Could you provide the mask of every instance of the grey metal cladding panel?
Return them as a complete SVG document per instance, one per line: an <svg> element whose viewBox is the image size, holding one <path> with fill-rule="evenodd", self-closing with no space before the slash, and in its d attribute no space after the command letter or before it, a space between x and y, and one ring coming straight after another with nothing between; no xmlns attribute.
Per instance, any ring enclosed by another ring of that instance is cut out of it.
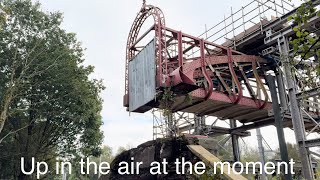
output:
<svg viewBox="0 0 320 180"><path fill-rule="evenodd" d="M155 78L156 74L155 65L156 60L155 49L155 42L153 39L134 59L129 62L129 111L134 111L143 106L154 99L156 92L156 85Z"/></svg>

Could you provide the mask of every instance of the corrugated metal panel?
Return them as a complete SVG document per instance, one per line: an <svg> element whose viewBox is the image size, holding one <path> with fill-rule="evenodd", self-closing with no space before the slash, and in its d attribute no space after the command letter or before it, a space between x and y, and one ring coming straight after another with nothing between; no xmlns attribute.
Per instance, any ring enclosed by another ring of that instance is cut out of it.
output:
<svg viewBox="0 0 320 180"><path fill-rule="evenodd" d="M155 80L156 74L156 67L155 42L156 41L152 40L133 60L129 62L129 111L134 111L145 105L154 99L156 92L156 84Z"/></svg>

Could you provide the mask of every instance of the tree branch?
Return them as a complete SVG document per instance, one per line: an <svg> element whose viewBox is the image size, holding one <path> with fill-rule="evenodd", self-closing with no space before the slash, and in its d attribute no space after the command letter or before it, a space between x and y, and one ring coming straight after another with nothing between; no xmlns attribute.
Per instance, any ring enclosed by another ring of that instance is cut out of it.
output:
<svg viewBox="0 0 320 180"><path fill-rule="evenodd" d="M8 137L9 135L14 134L28 127L28 126L31 124L27 125L14 131L11 131L1 139L0 140L0 145L2 143L4 139Z"/></svg>

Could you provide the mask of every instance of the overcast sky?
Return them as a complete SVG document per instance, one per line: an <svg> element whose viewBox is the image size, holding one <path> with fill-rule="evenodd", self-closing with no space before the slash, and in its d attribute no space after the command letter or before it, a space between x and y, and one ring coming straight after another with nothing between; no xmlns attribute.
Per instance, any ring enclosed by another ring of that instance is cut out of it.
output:
<svg viewBox="0 0 320 180"><path fill-rule="evenodd" d="M102 115L104 123L103 128L105 138L103 143L112 147L116 150L119 146L125 146L128 144L135 146L148 140L152 140L152 117L150 113L140 114L128 113L122 105L124 90L124 75L126 43L128 34L132 23L139 9L141 8L142 0L72 0L40 0L43 10L48 11L61 11L64 15L64 19L63 26L67 31L76 33L79 40L87 50L85 52L86 64L93 64L96 68L93 77L103 79L107 89L101 94L104 101ZM210 27L222 20L225 15L230 15L230 6L236 11L252 0L180 0L147 0L147 3L155 5L161 8L165 14L167 26L196 36L202 33L205 28L205 24ZM273 148L277 148L276 133L274 128L270 127L261 129L265 137ZM252 136L244 140L252 146L256 146L256 142L255 131L252 131ZM291 130L286 130L287 140L291 142L295 142L293 134Z"/></svg>

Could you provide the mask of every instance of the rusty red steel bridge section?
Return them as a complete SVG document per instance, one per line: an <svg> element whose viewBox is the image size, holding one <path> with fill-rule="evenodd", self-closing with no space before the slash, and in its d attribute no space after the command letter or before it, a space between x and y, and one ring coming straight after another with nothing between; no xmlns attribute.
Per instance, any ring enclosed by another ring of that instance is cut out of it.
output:
<svg viewBox="0 0 320 180"><path fill-rule="evenodd" d="M206 115L219 117L221 119L232 119L240 121L241 123L254 122L269 118L271 118L269 112L272 108L272 104L270 100L270 95L265 78L267 72L274 69L273 63L256 55L247 55L243 53L224 46L213 43L203 39L166 27L164 15L160 9L154 6L144 4L137 16L130 31L127 43L124 106L128 108L131 112L136 112L143 113L153 108L161 108L161 100L164 95L165 90L170 88L172 101L169 108L173 112L179 111L193 113L200 116ZM147 53L142 57L147 45L139 45L150 34L154 37L152 41L151 56ZM142 68L152 68L144 65L150 61L154 62L154 77L149 77L139 74L139 71L149 71ZM142 26L148 17L154 18L154 24L146 32L139 34ZM145 85L150 85L148 81L154 81L154 86L144 87L154 89L152 98L143 100L148 90L141 88ZM136 68L131 71L129 65L135 61L145 61L131 66ZM129 81L141 81L139 87L135 87L135 83ZM136 107L130 107L131 101L140 101L142 102L134 103ZM131 75L133 79L129 79Z"/></svg>

